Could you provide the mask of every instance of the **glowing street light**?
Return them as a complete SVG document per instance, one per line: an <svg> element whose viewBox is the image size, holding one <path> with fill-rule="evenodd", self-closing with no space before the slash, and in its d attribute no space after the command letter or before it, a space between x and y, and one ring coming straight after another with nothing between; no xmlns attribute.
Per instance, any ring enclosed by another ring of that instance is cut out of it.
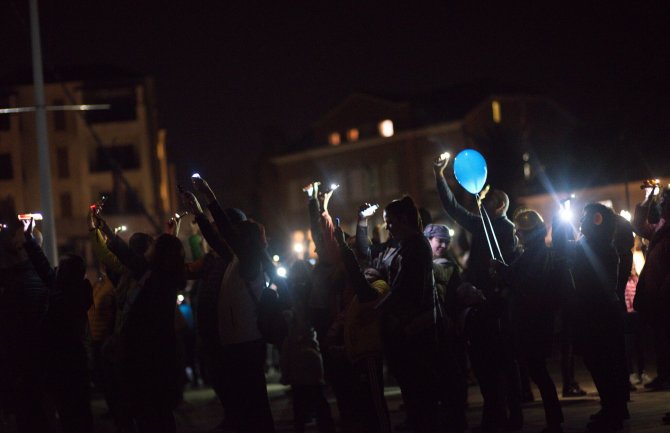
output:
<svg viewBox="0 0 670 433"><path fill-rule="evenodd" d="M287 270L285 267L281 266L276 269L276 271L277 275L282 278L286 278L288 274Z"/></svg>
<svg viewBox="0 0 670 433"><path fill-rule="evenodd" d="M390 119L386 119L386 120L381 121L378 126L379 132L382 137L392 137L394 134L394 127L393 123Z"/></svg>

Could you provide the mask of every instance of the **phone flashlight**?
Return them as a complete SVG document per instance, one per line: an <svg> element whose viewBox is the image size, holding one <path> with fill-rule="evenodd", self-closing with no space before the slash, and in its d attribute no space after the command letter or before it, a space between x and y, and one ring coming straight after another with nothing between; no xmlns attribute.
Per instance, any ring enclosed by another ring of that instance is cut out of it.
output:
<svg viewBox="0 0 670 433"><path fill-rule="evenodd" d="M27 213L25 214L19 214L18 217L19 220L28 220L32 219L36 221L44 220L43 219L43 217L41 213Z"/></svg>
<svg viewBox="0 0 670 433"><path fill-rule="evenodd" d="M369 207L362 211L362 215L365 217L369 217L373 215L379 207L379 205L377 204L372 204L374 205L370 205Z"/></svg>

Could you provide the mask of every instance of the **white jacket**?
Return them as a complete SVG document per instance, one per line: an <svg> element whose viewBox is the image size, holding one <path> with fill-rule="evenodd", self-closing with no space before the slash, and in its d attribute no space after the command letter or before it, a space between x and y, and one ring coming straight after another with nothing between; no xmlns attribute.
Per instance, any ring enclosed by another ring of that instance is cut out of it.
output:
<svg viewBox="0 0 670 433"><path fill-rule="evenodd" d="M257 340L263 338L257 326L258 311L258 302L265 284L264 274L260 271L258 277L253 281L247 282L240 276L240 263L238 258L235 254L232 261L227 267L220 288L218 300L218 324L220 341L224 345L235 344Z"/></svg>

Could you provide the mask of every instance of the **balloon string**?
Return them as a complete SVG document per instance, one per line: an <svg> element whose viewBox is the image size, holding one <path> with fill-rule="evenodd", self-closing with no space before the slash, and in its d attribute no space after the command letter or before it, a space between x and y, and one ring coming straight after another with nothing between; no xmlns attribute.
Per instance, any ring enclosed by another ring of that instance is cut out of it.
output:
<svg viewBox="0 0 670 433"><path fill-rule="evenodd" d="M499 255L499 260L504 264L506 264L501 251L492 223L485 208L481 208L480 211L483 210L483 214L485 217L489 225L491 232L491 236L493 239L495 243L496 248Z"/></svg>
<svg viewBox="0 0 670 433"><path fill-rule="evenodd" d="M479 194L475 194L476 199L478 206L486 240L489 248L490 254L492 259L496 259L489 236L485 220L482 211L482 207L481 203L479 199Z"/></svg>

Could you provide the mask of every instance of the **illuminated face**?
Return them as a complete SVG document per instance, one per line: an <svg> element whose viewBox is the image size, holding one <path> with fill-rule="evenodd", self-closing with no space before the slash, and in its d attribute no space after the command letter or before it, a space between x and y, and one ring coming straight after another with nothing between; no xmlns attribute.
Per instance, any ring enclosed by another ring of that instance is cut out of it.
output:
<svg viewBox="0 0 670 433"><path fill-rule="evenodd" d="M449 241L448 240L436 237L432 237L429 241L433 254L433 258L439 258L444 256L449 245Z"/></svg>

